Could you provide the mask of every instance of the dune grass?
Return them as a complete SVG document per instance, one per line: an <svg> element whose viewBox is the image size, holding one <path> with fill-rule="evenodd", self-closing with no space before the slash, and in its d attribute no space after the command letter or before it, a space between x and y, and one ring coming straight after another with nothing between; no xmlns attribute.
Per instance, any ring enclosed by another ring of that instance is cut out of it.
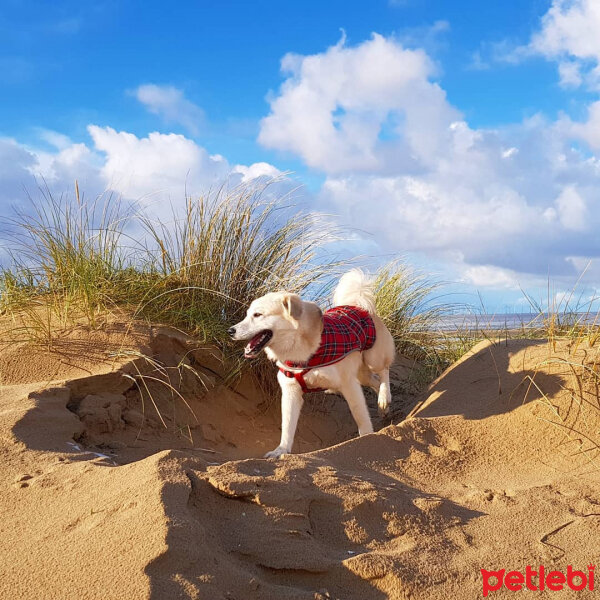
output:
<svg viewBox="0 0 600 600"><path fill-rule="evenodd" d="M225 331L242 318L251 299L273 290L285 289L318 299L326 292L342 264L326 255L327 246L337 235L325 220L296 211L289 197L273 198L268 184L216 190L198 198L187 198L183 212L173 210L167 221L156 221L111 194L86 202L76 186L74 197L55 197L47 190L25 210L18 211L7 221L10 262L0 270L0 310L12 323L3 333L5 343L19 340L42 344L52 349L54 341L67 329L79 324L95 329L110 321L162 323L185 331L201 345L217 347L228 382L252 364L267 395L275 393L275 381L266 360L245 362L239 344L233 344Z"/></svg>
<svg viewBox="0 0 600 600"><path fill-rule="evenodd" d="M398 353L414 360L418 367L413 374L418 387L422 387L431 381L475 344L478 339L472 335L459 336L457 331L452 336L438 329L440 319L447 314L451 306L446 303L440 303L436 297L442 286L425 275L414 270L411 266L400 260L394 260L382 266L377 272L374 279L377 312L393 335Z"/></svg>
<svg viewBox="0 0 600 600"><path fill-rule="evenodd" d="M528 376L530 390L535 388L548 411L548 416L542 418L563 435L565 442L557 449L569 458L583 457L583 468L578 471L577 476L589 472L597 472L600 468L600 430L598 426L600 417L600 325L597 312L592 310L599 299L595 296L584 298L583 294L577 292L577 287L586 271L586 267L571 290L557 299L556 294L551 294L548 286L548 311L539 310L541 325L548 347L547 359L538 365L533 375ZM547 396L537 377L538 370L549 370L559 375L562 380L561 386L562 403Z"/></svg>
<svg viewBox="0 0 600 600"><path fill-rule="evenodd" d="M28 336L51 344L52 330L82 318L93 328L107 315L118 309L125 309L135 318L150 319L180 327L206 341L226 342L226 328L241 317L249 300L270 290L284 288L297 292L315 291L336 268L338 263L319 260L319 254L334 236L326 224L294 212L284 201L265 200L265 186L221 190L196 199L187 199L185 215L174 214L168 223L156 222L127 206L114 196L102 197L90 202L82 201L77 189L75 199L57 198L46 192L40 202L32 203L30 212L18 212L9 220L11 264L0 271L0 311L14 317Z"/></svg>
<svg viewBox="0 0 600 600"><path fill-rule="evenodd" d="M166 314L170 322L206 339L227 340L226 329L243 318L250 300L271 291L281 289L318 297L340 265L338 260L325 260L325 247L337 238L329 224L318 218L301 213L291 213L285 199L263 200L264 190L243 186L230 193L219 192L196 200L187 199L185 214L166 225L143 216L140 221L147 238L145 271L153 282L143 293L135 313L157 319Z"/></svg>
<svg viewBox="0 0 600 600"><path fill-rule="evenodd" d="M154 220L111 194L86 202L76 189L74 198L52 196L47 189L28 211L18 211L9 221L11 263L0 271L0 310L14 318L17 329L36 341L51 345L53 331L82 320L91 327L98 327L107 316L122 310L134 319L146 319L176 326L204 341L228 348L227 328L242 318L251 299L278 288L302 294L325 305L341 271L352 266L327 254L327 244L339 238L329 223L318 217L293 210L289 198L269 198L269 184L258 186L243 186L230 190L223 188L198 198L187 198L183 213L173 212L167 222ZM416 356L427 351L425 332L433 327L444 307L428 305L435 286L397 260L376 273L377 307L397 340L399 350Z"/></svg>
<svg viewBox="0 0 600 600"><path fill-rule="evenodd" d="M26 211L21 210L8 220L10 263L0 270L0 311L12 318L14 335L50 346L57 331L81 322L94 329L113 316L172 325L194 336L201 343L212 344L221 349L232 375L244 366L239 346L231 344L225 330L243 317L249 301L269 291L284 289L304 295L326 306L339 274L352 265L328 256L328 245L340 237L326 220L295 210L289 198L273 198L268 184L219 189L197 198L186 198L184 210L170 214L168 221L156 221L112 194L86 201L76 185L74 197L55 198L47 189ZM374 277L377 309L395 338L398 352L418 361L420 384L427 384L480 340L510 333L485 330L485 326L443 332L437 325L453 306L439 301L440 285L397 259L380 268ZM556 310L546 315L540 308L537 322L511 332L510 337L578 336L583 332L583 324ZM563 305L572 313L569 296Z"/></svg>
<svg viewBox="0 0 600 600"><path fill-rule="evenodd" d="M570 473L578 477L586 473L600 471L600 430L598 426L600 422L600 355L598 326L595 321L583 323L579 322L571 323L561 332L553 322L560 322L561 315L550 316L550 334L547 338L547 358L538 364L532 374L525 376L528 387L526 396L537 393L539 400L547 410L538 417L560 432L564 440L556 447L559 453L571 459L583 458L577 470ZM551 372L561 379L559 395L547 391L538 376L538 372Z"/></svg>
<svg viewBox="0 0 600 600"><path fill-rule="evenodd" d="M43 189L41 201L30 203L30 212L17 210L12 218L8 219L9 232L7 238L11 263L0 270L0 311L13 317L18 325L16 329L30 338L50 344L54 330L82 317L94 328L98 323L98 319L121 300L125 293L128 259L122 242L131 212L117 198L110 195L83 203L76 185L74 202L57 199Z"/></svg>

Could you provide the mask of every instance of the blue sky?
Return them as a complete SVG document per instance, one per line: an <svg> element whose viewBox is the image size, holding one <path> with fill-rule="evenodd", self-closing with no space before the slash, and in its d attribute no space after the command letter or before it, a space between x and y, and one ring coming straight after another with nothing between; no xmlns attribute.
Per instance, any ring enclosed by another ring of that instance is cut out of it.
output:
<svg viewBox="0 0 600 600"><path fill-rule="evenodd" d="M185 183L199 191L232 174L241 180L293 170L293 180L307 185L303 200L308 208L338 215L339 223L369 234L356 247L378 256L403 256L451 284L456 300L476 303L479 291L490 311L520 310L525 306L520 286L545 302L548 276L558 297L574 284L579 274L591 260L580 288L584 298L593 296L600 280L600 244L597 239L600 132L600 9L593 0L496 2L411 0L273 2L40 2L2 0L0 18L0 210L19 202L34 176L43 176L54 191L65 191L76 177L93 193L108 187L132 199L166 193L173 202Z"/></svg>

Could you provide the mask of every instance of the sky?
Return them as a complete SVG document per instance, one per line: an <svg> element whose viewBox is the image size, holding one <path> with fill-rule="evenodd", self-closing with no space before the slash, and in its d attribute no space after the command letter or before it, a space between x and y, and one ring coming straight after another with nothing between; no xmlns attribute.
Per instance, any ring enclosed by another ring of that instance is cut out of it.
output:
<svg viewBox="0 0 600 600"><path fill-rule="evenodd" d="M247 183L279 175L305 210L322 213L350 233L346 251L370 266L398 256L442 283L449 300L496 312L525 312L530 309L523 290L541 304L564 301L575 287L574 298L584 306L600 287L600 3L596 0L545 0L486 2L468 0L266 1L60 1L0 0L0 214L5 216L37 191L36 182L45 181L54 194L72 193L75 179L90 198L106 189L141 204L158 219L166 218L165 201L183 204L185 193L198 194L225 181Z"/></svg>

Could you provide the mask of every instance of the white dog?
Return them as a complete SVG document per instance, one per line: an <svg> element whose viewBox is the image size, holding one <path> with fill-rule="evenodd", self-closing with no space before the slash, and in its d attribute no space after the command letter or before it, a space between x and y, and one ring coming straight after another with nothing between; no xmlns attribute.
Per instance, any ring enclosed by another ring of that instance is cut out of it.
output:
<svg viewBox="0 0 600 600"><path fill-rule="evenodd" d="M251 302L245 319L227 331L234 340L250 340L244 351L247 358L255 358L263 349L279 368L278 379L282 392L282 432L279 446L264 456L273 458L291 452L296 428L305 392L323 390L344 395L358 427L359 435L371 433L373 429L361 385L369 386L377 392L380 413L387 413L391 399L389 380L389 368L395 358L394 342L390 332L376 313L372 286L362 271L354 269L342 277L334 293L333 308L323 314L315 303L303 301L298 295L285 292L270 293Z"/></svg>

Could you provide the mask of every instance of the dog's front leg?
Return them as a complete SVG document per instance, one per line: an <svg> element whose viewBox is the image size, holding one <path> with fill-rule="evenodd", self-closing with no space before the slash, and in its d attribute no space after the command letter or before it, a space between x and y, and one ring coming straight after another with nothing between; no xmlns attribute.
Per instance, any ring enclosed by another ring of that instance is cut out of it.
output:
<svg viewBox="0 0 600 600"><path fill-rule="evenodd" d="M358 431L360 436L373 432L373 429L365 398L360 384L357 379L353 381L347 381L340 391L341 391L348 404L354 419L358 427Z"/></svg>
<svg viewBox="0 0 600 600"><path fill-rule="evenodd" d="M291 452L299 415L303 404L303 397L301 387L295 380L291 380L280 372L277 377L281 387L282 394L281 401L282 425L281 430L281 440L279 446L275 449L265 454L265 458L276 458Z"/></svg>

